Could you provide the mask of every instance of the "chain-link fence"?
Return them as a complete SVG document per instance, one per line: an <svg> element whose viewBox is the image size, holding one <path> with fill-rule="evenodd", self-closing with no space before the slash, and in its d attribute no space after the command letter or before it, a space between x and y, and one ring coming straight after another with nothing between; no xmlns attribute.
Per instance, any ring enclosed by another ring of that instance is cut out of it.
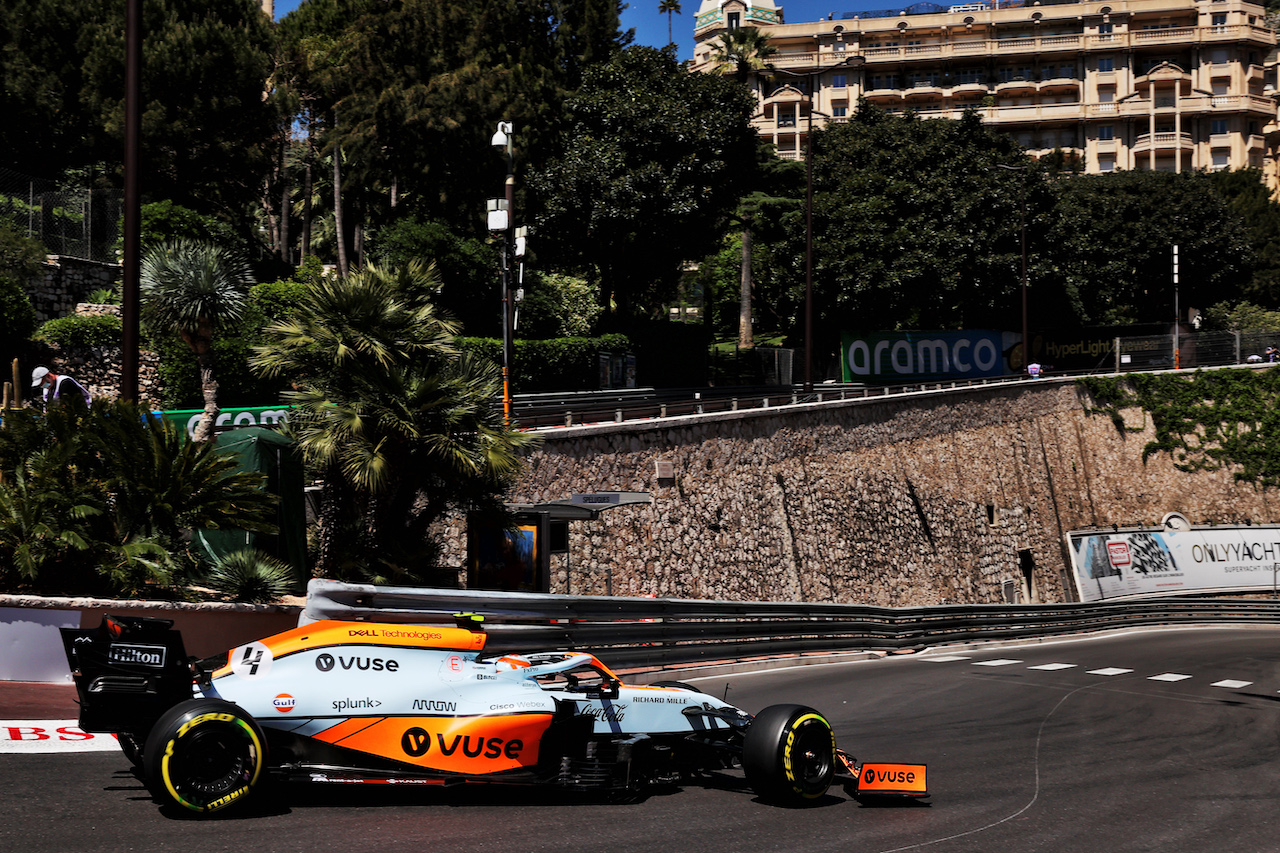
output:
<svg viewBox="0 0 1280 853"><path fill-rule="evenodd" d="M116 263L123 210L123 193L119 190L95 190L58 185L51 181L31 177L0 167L0 216L9 221L19 230L44 245L48 253L106 263Z"/></svg>
<svg viewBox="0 0 1280 853"><path fill-rule="evenodd" d="M1280 332L1203 332L1178 336L1176 346L1172 335L1131 337L1116 338L1116 372L1131 372L1178 368L1191 368L1262 362L1271 360L1267 351L1269 347L1280 348Z"/></svg>

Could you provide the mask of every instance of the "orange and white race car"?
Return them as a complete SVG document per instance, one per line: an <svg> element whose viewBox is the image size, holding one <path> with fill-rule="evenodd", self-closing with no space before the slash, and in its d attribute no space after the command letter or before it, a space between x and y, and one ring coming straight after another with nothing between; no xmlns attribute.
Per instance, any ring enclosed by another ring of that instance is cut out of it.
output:
<svg viewBox="0 0 1280 853"><path fill-rule="evenodd" d="M638 791L741 765L748 783L766 802L803 804L824 796L837 773L850 772L868 792L924 796L924 767L857 766L837 748L831 725L818 711L799 705L773 705L754 716L678 681L628 686L593 655L566 651L519 654L485 652L486 636L477 617L461 616L452 627L320 620L231 650L224 656L200 662L187 658L180 635L168 620L107 616L96 630L63 629L63 641L81 702L80 726L87 732L113 732L158 799L204 814L246 802L268 775L296 781L375 784L528 783L610 791Z"/></svg>

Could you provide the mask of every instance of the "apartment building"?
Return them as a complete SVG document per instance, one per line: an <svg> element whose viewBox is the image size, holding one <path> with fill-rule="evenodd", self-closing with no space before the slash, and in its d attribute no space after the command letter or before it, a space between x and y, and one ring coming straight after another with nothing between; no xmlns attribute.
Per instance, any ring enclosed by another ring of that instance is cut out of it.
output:
<svg viewBox="0 0 1280 853"><path fill-rule="evenodd" d="M975 109L987 125L1012 135L1036 157L1058 150L1078 157L1088 173L1127 169L1183 170L1258 167L1275 187L1277 134L1274 67L1266 67L1277 42L1260 5L1242 0L1098 0L1091 2L1008 0L941 6L927 2L883 11L834 13L822 21L785 23L782 6L769 0L702 0L695 23L694 69L711 71L716 38L728 29L757 27L778 51L770 60L777 71L756 87L760 107L752 122L784 157L803 157L809 128L851 116L860 97L891 112L913 111L925 117L959 118L966 109Z"/></svg>

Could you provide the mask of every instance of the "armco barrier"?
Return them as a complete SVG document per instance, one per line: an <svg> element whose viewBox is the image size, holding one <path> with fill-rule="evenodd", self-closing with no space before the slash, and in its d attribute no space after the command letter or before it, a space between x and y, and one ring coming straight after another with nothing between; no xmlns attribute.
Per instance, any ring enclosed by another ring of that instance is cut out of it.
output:
<svg viewBox="0 0 1280 853"><path fill-rule="evenodd" d="M68 681L57 628L61 624L95 627L105 612L173 619L190 654L202 657L299 625L323 619L435 624L450 623L459 611L484 615L489 651L552 649L591 650L618 669L647 670L802 654L913 650L953 643L1019 640L1140 627L1239 624L1280 626L1280 601L1204 598L1158 598L1121 602L1043 605L954 605L920 608L890 608L843 604L732 602L385 587L312 580L305 606L203 604L0 596L0 680Z"/></svg>
<svg viewBox="0 0 1280 853"><path fill-rule="evenodd" d="M1137 601L1047 605L955 605L920 608L892 608L820 603L759 603L422 589L345 584L313 579L299 623L325 619L403 623L450 621L456 612L473 612L484 616L489 650L561 648L598 651L608 663L621 667L654 668L800 653L908 650L949 643L997 641L1066 635L1122 628L1208 624L1280 624L1279 601L1200 598L1156 598Z"/></svg>

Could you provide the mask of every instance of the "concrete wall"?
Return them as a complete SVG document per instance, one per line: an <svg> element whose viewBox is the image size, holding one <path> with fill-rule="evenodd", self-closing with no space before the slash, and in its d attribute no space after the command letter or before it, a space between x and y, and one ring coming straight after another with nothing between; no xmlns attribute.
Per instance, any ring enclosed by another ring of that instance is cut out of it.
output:
<svg viewBox="0 0 1280 853"><path fill-rule="evenodd" d="M553 592L745 600L838 601L893 606L1004 602L1012 590L1025 602L1075 600L1062 534L1089 526L1158 522L1165 512L1178 509L1197 524L1205 520L1275 522L1274 499L1233 482L1229 472L1189 474L1177 471L1165 456L1142 463L1141 453L1152 432L1120 433L1107 416L1087 416L1082 392L1072 380L1044 380L1007 386L921 393L904 397L690 417L671 421L561 429L547 434L509 500L534 503L566 498L573 493L610 490L651 492L654 504L610 509L598 521L570 523L570 555L553 558ZM453 561L465 562L465 534L456 519L447 532ZM674 479L659 483L654 469L658 459L673 462ZM1127 413L1133 425L1145 425L1141 410Z"/></svg>

